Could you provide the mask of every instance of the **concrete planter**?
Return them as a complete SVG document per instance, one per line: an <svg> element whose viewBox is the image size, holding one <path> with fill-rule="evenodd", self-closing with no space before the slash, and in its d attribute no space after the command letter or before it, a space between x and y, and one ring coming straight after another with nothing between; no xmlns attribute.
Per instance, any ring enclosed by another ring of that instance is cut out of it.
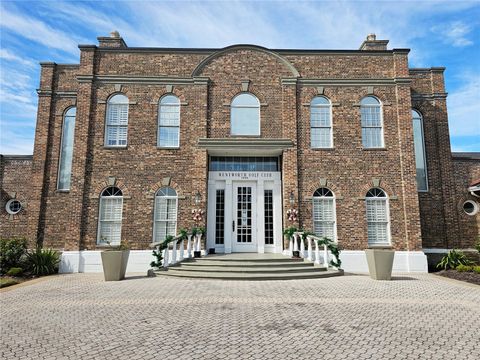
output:
<svg viewBox="0 0 480 360"><path fill-rule="evenodd" d="M105 251L101 252L102 263L105 281L115 281L124 280L125 276L130 250L121 250L117 251L115 250L113 251Z"/></svg>
<svg viewBox="0 0 480 360"><path fill-rule="evenodd" d="M391 280L391 276L395 251L391 249L366 249L365 252L367 260L370 276L372 279L379 280Z"/></svg>

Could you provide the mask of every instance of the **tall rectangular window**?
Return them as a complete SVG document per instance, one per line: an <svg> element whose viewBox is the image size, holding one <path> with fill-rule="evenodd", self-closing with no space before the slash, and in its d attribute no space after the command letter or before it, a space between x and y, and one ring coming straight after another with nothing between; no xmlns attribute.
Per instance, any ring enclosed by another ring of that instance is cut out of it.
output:
<svg viewBox="0 0 480 360"><path fill-rule="evenodd" d="M327 188L319 188L314 192L313 199L313 230L316 236L321 237L325 237L336 242L335 219L335 200L333 192Z"/></svg>
<svg viewBox="0 0 480 360"><path fill-rule="evenodd" d="M331 105L329 100L321 95L313 99L310 105L311 137L311 148L332 148L332 132L331 109Z"/></svg>
<svg viewBox="0 0 480 360"><path fill-rule="evenodd" d="M128 99L125 95L117 94L110 98L107 104L106 129L105 134L105 146L112 147L125 147L127 144L128 122Z"/></svg>
<svg viewBox="0 0 480 360"><path fill-rule="evenodd" d="M374 188L369 190L366 197L366 215L367 221L368 243L370 245L390 245L389 219L389 208L386 194L382 189Z"/></svg>
<svg viewBox="0 0 480 360"><path fill-rule="evenodd" d="M158 147L179 147L180 125L180 101L175 95L167 95L161 98L159 108L159 117L158 122L159 126L158 135Z"/></svg>
<svg viewBox="0 0 480 360"><path fill-rule="evenodd" d="M364 148L380 148L384 147L383 134L383 129L382 110L380 102L375 97L370 96L363 98L360 105L361 109L362 144Z"/></svg>
<svg viewBox="0 0 480 360"><path fill-rule="evenodd" d="M225 219L225 189L217 189L216 192L216 212L215 219L216 217L215 228L215 244L220 245L224 245L224 237L225 225L224 221Z"/></svg>
<svg viewBox="0 0 480 360"><path fill-rule="evenodd" d="M72 163L73 157L74 135L75 124L76 114L76 107L72 107L66 111L63 122L60 155L58 176L57 189L60 190L70 190L71 177Z"/></svg>
<svg viewBox="0 0 480 360"><path fill-rule="evenodd" d="M273 190L264 190L264 215L265 237L265 245L274 245L274 239L273 216Z"/></svg>
<svg viewBox="0 0 480 360"><path fill-rule="evenodd" d="M97 243L100 245L110 244L111 245L119 245L121 241L122 211L123 211L123 195L120 189L113 187L109 187L102 192L100 199L98 234Z"/></svg>
<svg viewBox="0 0 480 360"><path fill-rule="evenodd" d="M176 236L177 214L177 202L178 198L175 190L169 187L165 187L158 190L155 197L154 220L154 242L164 241L167 235Z"/></svg>
<svg viewBox="0 0 480 360"><path fill-rule="evenodd" d="M423 126L423 119L421 115L416 111L412 109L413 128L416 169L417 191L428 191L428 181L427 172L426 157L424 137Z"/></svg>

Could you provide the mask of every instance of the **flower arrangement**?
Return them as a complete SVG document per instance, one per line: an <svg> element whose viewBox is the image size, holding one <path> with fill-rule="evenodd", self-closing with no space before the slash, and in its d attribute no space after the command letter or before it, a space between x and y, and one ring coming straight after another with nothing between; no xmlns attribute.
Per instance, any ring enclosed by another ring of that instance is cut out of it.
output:
<svg viewBox="0 0 480 360"><path fill-rule="evenodd" d="M298 210L292 208L287 210L287 216L289 221L292 222L296 222L298 218Z"/></svg>
<svg viewBox="0 0 480 360"><path fill-rule="evenodd" d="M204 210L200 209L192 209L192 214L194 222L198 224L199 223L202 221L204 213L205 213Z"/></svg>

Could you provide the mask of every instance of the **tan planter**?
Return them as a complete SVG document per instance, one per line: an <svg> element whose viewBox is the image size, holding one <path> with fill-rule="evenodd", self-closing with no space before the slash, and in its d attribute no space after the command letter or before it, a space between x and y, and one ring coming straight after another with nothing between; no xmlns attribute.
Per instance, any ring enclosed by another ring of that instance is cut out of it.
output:
<svg viewBox="0 0 480 360"><path fill-rule="evenodd" d="M124 279L126 271L130 250L121 250L117 251L105 251L101 252L102 263L103 267L105 281L118 281Z"/></svg>
<svg viewBox="0 0 480 360"><path fill-rule="evenodd" d="M391 280L391 276L395 251L391 249L366 249L365 252L367 260L370 276L372 279L379 280Z"/></svg>

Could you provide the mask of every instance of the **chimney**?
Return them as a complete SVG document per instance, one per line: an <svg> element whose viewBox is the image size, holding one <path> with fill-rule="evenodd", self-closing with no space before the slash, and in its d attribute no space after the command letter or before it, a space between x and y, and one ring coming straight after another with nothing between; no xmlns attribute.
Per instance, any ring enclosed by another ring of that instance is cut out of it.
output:
<svg viewBox="0 0 480 360"><path fill-rule="evenodd" d="M372 51L386 51L389 40L377 40L375 34L371 33L367 37L360 47L359 50Z"/></svg>
<svg viewBox="0 0 480 360"><path fill-rule="evenodd" d="M126 48L128 47L121 36L120 35L118 31L115 30L110 33L110 36L104 37L96 37L99 42L99 47L102 48Z"/></svg>

